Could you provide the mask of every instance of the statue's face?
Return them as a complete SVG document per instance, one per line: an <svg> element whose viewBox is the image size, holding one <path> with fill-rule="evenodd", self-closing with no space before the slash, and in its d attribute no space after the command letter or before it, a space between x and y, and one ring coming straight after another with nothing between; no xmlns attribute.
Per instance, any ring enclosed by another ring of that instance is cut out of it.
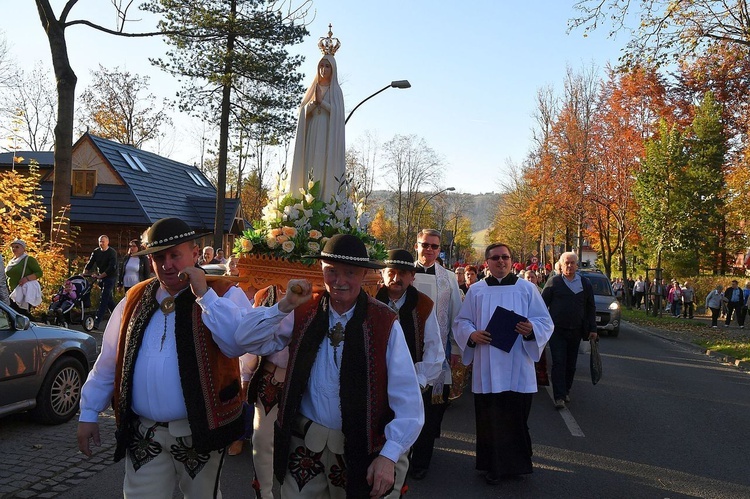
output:
<svg viewBox="0 0 750 499"><path fill-rule="evenodd" d="M320 83L328 84L331 81L333 69L331 64L328 60L324 59L320 61L318 66L319 80Z"/></svg>

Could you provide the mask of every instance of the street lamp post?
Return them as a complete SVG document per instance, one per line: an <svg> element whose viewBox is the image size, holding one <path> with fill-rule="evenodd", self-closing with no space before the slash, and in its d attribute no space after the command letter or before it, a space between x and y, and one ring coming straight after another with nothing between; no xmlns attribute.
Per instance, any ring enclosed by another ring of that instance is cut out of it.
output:
<svg viewBox="0 0 750 499"><path fill-rule="evenodd" d="M418 230L421 226L421 219L423 212L429 201L438 195L444 192L449 191L455 191L455 187L447 187L433 194L427 198L420 210L417 222Z"/></svg>
<svg viewBox="0 0 750 499"><path fill-rule="evenodd" d="M348 115L345 120L345 124L347 123L354 112L364 103L373 97L386 90L389 88L398 88L403 89L410 88L411 86L408 80L396 80L387 85L366 98L357 104Z"/></svg>

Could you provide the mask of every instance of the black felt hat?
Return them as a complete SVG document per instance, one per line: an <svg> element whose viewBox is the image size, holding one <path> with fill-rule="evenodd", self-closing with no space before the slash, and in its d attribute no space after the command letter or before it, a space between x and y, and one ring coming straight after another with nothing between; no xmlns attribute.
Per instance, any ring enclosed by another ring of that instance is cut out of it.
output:
<svg viewBox="0 0 750 499"><path fill-rule="evenodd" d="M303 258L320 259L326 261L336 262L349 264L355 266L373 269L381 269L386 266L380 261L370 259L365 244L358 237L348 234L336 234L328 240L319 255L307 255Z"/></svg>
<svg viewBox="0 0 750 499"><path fill-rule="evenodd" d="M402 249L390 249L388 255L384 262L387 268L392 268L402 270L406 270L415 271L414 259L409 251Z"/></svg>
<svg viewBox="0 0 750 499"><path fill-rule="evenodd" d="M172 217L161 219L154 223L145 233L142 242L146 249L135 253L136 256L156 253L173 247L188 241L192 241L207 234L203 233L198 234L184 222L177 218Z"/></svg>

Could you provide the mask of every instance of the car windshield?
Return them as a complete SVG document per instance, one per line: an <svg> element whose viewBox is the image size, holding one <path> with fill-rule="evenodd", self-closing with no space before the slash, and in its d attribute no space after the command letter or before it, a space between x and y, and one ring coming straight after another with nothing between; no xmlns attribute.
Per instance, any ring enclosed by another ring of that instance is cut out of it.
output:
<svg viewBox="0 0 750 499"><path fill-rule="evenodd" d="M604 296L611 296L613 295L611 286L608 279L604 275L594 274L583 274L589 280L592 285L593 289L595 295Z"/></svg>

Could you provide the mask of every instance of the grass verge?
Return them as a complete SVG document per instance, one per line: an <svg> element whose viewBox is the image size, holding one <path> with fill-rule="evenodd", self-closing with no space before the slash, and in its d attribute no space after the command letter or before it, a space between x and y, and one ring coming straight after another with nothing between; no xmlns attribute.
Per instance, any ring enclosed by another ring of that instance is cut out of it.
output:
<svg viewBox="0 0 750 499"><path fill-rule="evenodd" d="M659 329L670 333L676 338L693 343L707 349L725 354L744 361L750 361L750 333L743 329L721 327L717 329L710 328L708 321L699 319L676 319L665 313L660 317L655 317L648 315L643 311L635 310L629 310L622 308L622 319L640 326Z"/></svg>

